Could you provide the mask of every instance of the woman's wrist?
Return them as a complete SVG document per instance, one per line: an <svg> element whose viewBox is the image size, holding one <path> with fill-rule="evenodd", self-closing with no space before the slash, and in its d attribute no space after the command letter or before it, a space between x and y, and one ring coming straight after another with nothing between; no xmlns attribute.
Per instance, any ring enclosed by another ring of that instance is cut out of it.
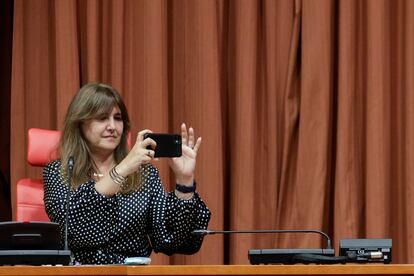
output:
<svg viewBox="0 0 414 276"><path fill-rule="evenodd" d="M182 185L188 186L192 186L194 182L194 176L178 176L180 177L176 177L176 183L178 183Z"/></svg>
<svg viewBox="0 0 414 276"><path fill-rule="evenodd" d="M189 186L187 185L183 185L179 183L176 183L176 187L175 189L180 192L183 193L194 193L196 190L196 183L194 180L193 185Z"/></svg>
<svg viewBox="0 0 414 276"><path fill-rule="evenodd" d="M128 172L128 168L122 164L122 161L121 163L115 166L114 168L116 169L117 173L123 177L126 177L131 174Z"/></svg>

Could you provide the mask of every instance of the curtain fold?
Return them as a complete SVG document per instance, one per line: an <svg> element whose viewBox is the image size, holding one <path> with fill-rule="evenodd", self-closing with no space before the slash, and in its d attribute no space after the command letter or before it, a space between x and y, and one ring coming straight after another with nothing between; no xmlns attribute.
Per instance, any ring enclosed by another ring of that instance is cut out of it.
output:
<svg viewBox="0 0 414 276"><path fill-rule="evenodd" d="M41 177L41 168L31 168L26 164L27 130L32 127L60 129L69 102L81 85L94 81L111 83L122 94L131 115L133 142L138 131L145 128L158 132L178 132L182 121L195 128L196 134L203 138L196 171L199 192L212 212L211 229L320 229L332 235L336 249L341 238L393 238L393 263L414 262L414 253L411 247L414 221L410 211L414 206L413 184L414 174L413 74L414 66L414 18L414 2L385 0L306 0L266 0L214 1L172 0L136 1L14 0L13 48L11 80L11 183L22 177ZM263 235L206 236L200 253L190 256L176 255L172 257L153 254L153 264L195 264L248 263L247 252L248 248L321 247L326 242L315 234ZM166 190L172 189L175 181L165 161L157 162ZM15 192L12 184L12 200Z"/></svg>

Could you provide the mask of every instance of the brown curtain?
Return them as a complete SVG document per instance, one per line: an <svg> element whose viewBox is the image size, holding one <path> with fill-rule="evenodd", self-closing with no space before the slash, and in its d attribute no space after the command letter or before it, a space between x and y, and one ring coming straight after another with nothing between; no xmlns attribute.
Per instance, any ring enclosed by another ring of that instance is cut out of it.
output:
<svg viewBox="0 0 414 276"><path fill-rule="evenodd" d="M28 167L25 160L27 129L33 127L60 129L69 101L82 84L92 81L108 82L115 86L125 98L133 124L133 134L146 127L159 132L178 132L181 121L191 125L203 139L197 170L198 190L212 212L211 229L320 229L333 236L335 247L342 238L393 238L393 263L414 262L413 242L414 224L409 212L414 206L414 94L414 25L414 2L398 0L344 0L340 1L322 0L259 0L85 1L15 0L13 34L11 116L11 183L24 176L41 176L41 169ZM192 256L173 256L153 255L154 263L195 264L247 263L248 248L320 247L326 244L318 235L281 235L255 235L207 236L200 252ZM165 161L158 163L166 188L171 190L173 181Z"/></svg>

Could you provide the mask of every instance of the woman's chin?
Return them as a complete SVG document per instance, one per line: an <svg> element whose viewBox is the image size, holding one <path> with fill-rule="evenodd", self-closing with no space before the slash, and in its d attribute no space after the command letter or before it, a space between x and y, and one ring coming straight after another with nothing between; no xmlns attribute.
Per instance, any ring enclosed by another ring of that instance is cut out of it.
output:
<svg viewBox="0 0 414 276"><path fill-rule="evenodd" d="M108 144L110 143L106 143L102 145L100 145L94 148L93 152L104 154L108 154L114 152L118 145L118 143L114 143Z"/></svg>

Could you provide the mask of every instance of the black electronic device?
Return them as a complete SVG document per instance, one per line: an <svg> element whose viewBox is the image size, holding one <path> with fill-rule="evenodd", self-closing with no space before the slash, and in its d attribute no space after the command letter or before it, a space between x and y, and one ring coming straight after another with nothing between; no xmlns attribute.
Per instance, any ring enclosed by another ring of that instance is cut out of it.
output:
<svg viewBox="0 0 414 276"><path fill-rule="evenodd" d="M8 222L0 222L0 265L57 265L55 264L65 265L69 264L71 254L69 250L61 249L60 228L58 223L48 222L24 222L10 221Z"/></svg>
<svg viewBox="0 0 414 276"><path fill-rule="evenodd" d="M283 264L306 263L339 263L338 259L335 259L335 251L332 247L331 240L327 234L318 230L226 230L222 231L208 230L194 230L193 234L201 236L213 234L244 234L248 233L252 234L269 233L315 233L323 236L327 242L326 248L316 249L309 248L297 249L250 249L248 252L248 256L251 264Z"/></svg>
<svg viewBox="0 0 414 276"><path fill-rule="evenodd" d="M338 263L338 260L334 258L335 254L335 250L332 248L319 249L307 248L300 248L296 249L249 249L248 254L249 259L251 264L284 264L307 263L316 263L323 264L334 263Z"/></svg>
<svg viewBox="0 0 414 276"><path fill-rule="evenodd" d="M391 263L392 259L392 239L344 239L340 241L339 248L339 252L340 256L344 256L347 258L347 262L381 262L386 264Z"/></svg>
<svg viewBox="0 0 414 276"><path fill-rule="evenodd" d="M71 182L74 163L74 158L71 156L68 160L68 177L67 182L69 183L67 191L66 204L66 215L64 229L64 246L62 250L61 245L60 227L58 223L50 222L20 222L16 221L4 222L0 222L0 265L67 265L71 264L71 252L68 247L68 218L70 199Z"/></svg>
<svg viewBox="0 0 414 276"><path fill-rule="evenodd" d="M154 158L162 157L180 157L182 154L182 140L181 136L177 134L159 133L144 133L144 139L149 138L153 139L157 144L155 149L153 149L155 152ZM147 149L152 149L151 146L148 146Z"/></svg>

